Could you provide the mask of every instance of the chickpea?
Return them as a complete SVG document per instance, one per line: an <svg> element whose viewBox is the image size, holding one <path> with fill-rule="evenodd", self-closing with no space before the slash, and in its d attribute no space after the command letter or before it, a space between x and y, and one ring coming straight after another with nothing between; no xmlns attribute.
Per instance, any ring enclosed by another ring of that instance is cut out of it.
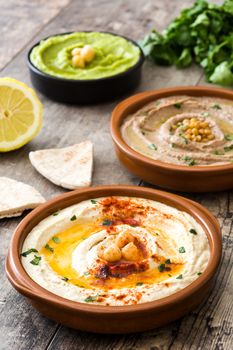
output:
<svg viewBox="0 0 233 350"><path fill-rule="evenodd" d="M191 118L190 121L194 123L198 121L197 120L196 118Z"/></svg>
<svg viewBox="0 0 233 350"><path fill-rule="evenodd" d="M209 127L209 123L207 122L201 122L200 125L202 128L206 128Z"/></svg>
<svg viewBox="0 0 233 350"><path fill-rule="evenodd" d="M186 138L190 140L192 136L189 134L185 135Z"/></svg>
<svg viewBox="0 0 233 350"><path fill-rule="evenodd" d="M71 51L71 55L73 56L80 55L81 54L81 50L83 49L80 48L75 48Z"/></svg>
<svg viewBox="0 0 233 350"><path fill-rule="evenodd" d="M199 129L199 134L204 134L204 129Z"/></svg>
<svg viewBox="0 0 233 350"><path fill-rule="evenodd" d="M207 136L208 140L213 140L214 139L214 135L212 134L211 134Z"/></svg>
<svg viewBox="0 0 233 350"><path fill-rule="evenodd" d="M95 56L95 52L93 48L89 45L85 45L82 50L81 52L81 56L83 57L86 62L90 62Z"/></svg>
<svg viewBox="0 0 233 350"><path fill-rule="evenodd" d="M114 244L111 245L105 249L103 255L104 259L108 261L108 262L112 262L119 261L121 258L121 250Z"/></svg>
<svg viewBox="0 0 233 350"><path fill-rule="evenodd" d="M80 55L76 55L72 57L72 65L75 67L80 68L84 68L85 66L85 60Z"/></svg>
<svg viewBox="0 0 233 350"><path fill-rule="evenodd" d="M211 130L209 129L204 129L204 133L205 135L209 135L211 132Z"/></svg>
<svg viewBox="0 0 233 350"><path fill-rule="evenodd" d="M194 135L198 135L198 131L197 128L194 128L193 127L192 132Z"/></svg>
<svg viewBox="0 0 233 350"><path fill-rule="evenodd" d="M202 142L206 142L207 140L207 138L205 136L202 140Z"/></svg>
<svg viewBox="0 0 233 350"><path fill-rule="evenodd" d="M139 255L138 249L132 241L122 248L122 254L123 258L127 260L134 261L138 259L138 255Z"/></svg>
<svg viewBox="0 0 233 350"><path fill-rule="evenodd" d="M202 135L197 135L196 137L196 141L199 142L200 142L202 137L200 136Z"/></svg>
<svg viewBox="0 0 233 350"><path fill-rule="evenodd" d="M124 246L130 242L133 242L134 241L134 237L128 232L122 232L119 234L118 235L116 239L116 245L120 248L124 247Z"/></svg>

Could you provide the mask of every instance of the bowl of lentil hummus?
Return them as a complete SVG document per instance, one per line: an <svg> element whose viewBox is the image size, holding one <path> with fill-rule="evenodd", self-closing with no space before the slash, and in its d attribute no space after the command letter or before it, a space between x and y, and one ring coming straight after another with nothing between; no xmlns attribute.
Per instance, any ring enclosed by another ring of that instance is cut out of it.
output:
<svg viewBox="0 0 233 350"><path fill-rule="evenodd" d="M42 205L29 214L18 226L13 236L6 263L7 276L14 287L22 294L27 297L34 307L48 317L60 323L77 329L102 333L125 333L146 330L168 323L184 315L202 302L210 289L221 257L221 235L218 222L207 210L200 205L187 199L168 193L147 188L124 186L103 186L105 187L88 188L64 194Z"/></svg>
<svg viewBox="0 0 233 350"><path fill-rule="evenodd" d="M217 191L233 188L233 92L229 90L206 87L177 87L144 92L123 101L113 110L111 124L111 131L117 155L121 162L133 173L148 182L167 189L182 191L198 192Z"/></svg>
<svg viewBox="0 0 233 350"><path fill-rule="evenodd" d="M59 102L64 102L82 104L89 104L113 99L125 94L129 91L133 89L139 84L141 76L141 67L144 61L144 56L142 50L136 42L123 36L108 32L86 31L82 31L52 35L41 40L29 50L27 61L33 86L48 97Z"/></svg>

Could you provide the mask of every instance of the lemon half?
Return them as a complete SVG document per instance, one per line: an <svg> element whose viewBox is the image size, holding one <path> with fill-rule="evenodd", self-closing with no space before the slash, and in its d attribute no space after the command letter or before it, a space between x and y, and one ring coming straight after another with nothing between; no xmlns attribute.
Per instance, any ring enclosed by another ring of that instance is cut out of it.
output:
<svg viewBox="0 0 233 350"><path fill-rule="evenodd" d="M20 148L34 138L41 128L42 124L42 105L35 92L25 84L15 79L6 77L7 78L0 78L0 152L6 152Z"/></svg>

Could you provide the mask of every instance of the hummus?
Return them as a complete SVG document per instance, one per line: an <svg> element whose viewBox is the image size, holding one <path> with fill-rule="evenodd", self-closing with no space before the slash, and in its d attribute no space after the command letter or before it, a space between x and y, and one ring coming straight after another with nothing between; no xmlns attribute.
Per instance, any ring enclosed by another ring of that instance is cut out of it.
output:
<svg viewBox="0 0 233 350"><path fill-rule="evenodd" d="M41 41L31 52L30 59L34 66L43 72L56 77L71 79L86 80L103 78L115 75L124 72L137 63L140 57L140 51L138 47L129 41L119 36L107 33L93 32L76 32L71 34L53 36ZM75 49L82 48L86 45L90 45L93 49L95 53L94 59L83 68L74 67L72 64L72 51Z"/></svg>
<svg viewBox="0 0 233 350"><path fill-rule="evenodd" d="M121 128L122 136L125 142L136 151L150 158L164 162L181 165L194 166L219 165L232 163L233 159L233 104L230 100L207 97L172 96L154 101L146 105L135 113L126 118Z"/></svg>
<svg viewBox="0 0 233 350"><path fill-rule="evenodd" d="M33 280L46 289L62 297L78 302L105 305L128 305L142 303L159 299L172 294L184 288L197 279L207 266L210 252L207 236L196 220L188 214L156 201L139 198L117 197L107 197L84 201L53 214L42 221L29 233L25 240L22 248L21 261L26 271Z"/></svg>

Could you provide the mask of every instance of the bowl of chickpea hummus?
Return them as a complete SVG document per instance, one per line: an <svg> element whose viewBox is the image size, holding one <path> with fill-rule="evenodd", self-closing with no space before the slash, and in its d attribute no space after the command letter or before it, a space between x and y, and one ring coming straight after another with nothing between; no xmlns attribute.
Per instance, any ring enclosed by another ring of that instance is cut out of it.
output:
<svg viewBox="0 0 233 350"><path fill-rule="evenodd" d="M115 34L107 32L101 32L84 31L65 33L50 36L37 43L30 49L27 60L32 84L41 92L55 101L82 104L87 104L105 101L116 98L127 93L139 84L141 75L141 67L144 61L144 56L142 51L137 43L125 37Z"/></svg>
<svg viewBox="0 0 233 350"><path fill-rule="evenodd" d="M214 88L204 87L177 87L144 92L131 97L118 104L112 114L111 131L117 155L123 165L136 175L148 182L167 189L182 191L198 192L217 191L233 188L233 91Z"/></svg>
<svg viewBox="0 0 233 350"><path fill-rule="evenodd" d="M124 186L103 186L69 192L51 200L32 211L20 224L13 235L6 263L7 276L14 287L30 301L35 308L48 317L60 323L77 329L102 333L125 333L145 330L160 326L178 318L193 309L203 301L211 287L221 256L221 235L218 222L207 210L200 205L187 199L168 193L147 188Z"/></svg>

